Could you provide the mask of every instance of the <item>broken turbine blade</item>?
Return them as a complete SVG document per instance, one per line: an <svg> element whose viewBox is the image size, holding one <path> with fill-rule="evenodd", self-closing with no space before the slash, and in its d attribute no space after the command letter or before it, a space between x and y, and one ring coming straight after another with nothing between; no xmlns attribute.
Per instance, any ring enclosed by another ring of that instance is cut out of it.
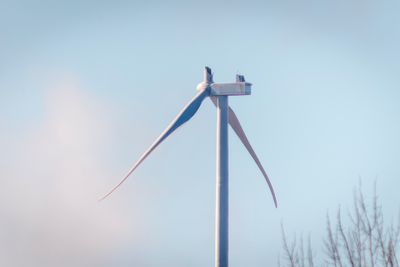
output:
<svg viewBox="0 0 400 267"><path fill-rule="evenodd" d="M262 173L267 183L269 188L272 195L275 206L276 208L277 206L277 201L275 193L271 182L266 172L263 167L254 150L250 144L246 135L236 115L233 110L229 106L229 123L232 128L250 154L255 162ZM217 97L210 97L215 106L217 105L216 98Z"/></svg>
<svg viewBox="0 0 400 267"><path fill-rule="evenodd" d="M157 146L165 140L168 136L185 123L192 118L199 108L202 102L209 94L209 90L206 89L199 92L187 105L178 115L164 131L148 149L139 159L133 166L119 183L115 186L104 196L99 201L103 200L113 193L135 170L147 157Z"/></svg>

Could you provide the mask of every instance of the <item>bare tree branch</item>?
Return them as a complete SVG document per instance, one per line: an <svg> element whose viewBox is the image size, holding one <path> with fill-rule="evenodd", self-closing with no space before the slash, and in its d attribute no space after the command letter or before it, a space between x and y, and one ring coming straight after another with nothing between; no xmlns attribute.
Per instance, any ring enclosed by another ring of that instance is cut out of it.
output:
<svg viewBox="0 0 400 267"><path fill-rule="evenodd" d="M371 198L371 202L366 203L360 181L359 185L353 192L353 209L348 214L349 224L346 228L346 221L343 223L340 205L337 212L336 225L332 225L328 213L326 217L326 236L323 240L323 244L326 257L321 259L321 263L317 266L329 266L342 267L346 266L357 267L399 267L398 253L400 240L400 210L395 223L388 226L385 225L382 209L377 192L376 181L374 184L374 190ZM307 256L305 256L302 234L298 243L295 235L290 244L289 244L282 224L282 235L284 255L289 267L295 267L316 266L315 257L311 245L311 239L309 234L308 239Z"/></svg>

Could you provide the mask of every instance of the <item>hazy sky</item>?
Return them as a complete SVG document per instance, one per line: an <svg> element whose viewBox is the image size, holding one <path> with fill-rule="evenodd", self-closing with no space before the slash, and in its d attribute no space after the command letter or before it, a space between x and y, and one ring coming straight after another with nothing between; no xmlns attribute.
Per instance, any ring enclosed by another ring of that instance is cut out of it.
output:
<svg viewBox="0 0 400 267"><path fill-rule="evenodd" d="M105 202L98 203L97 199L114 185L192 97L207 65L213 69L215 82L233 81L237 73L242 73L253 85L252 96L231 98L230 102L268 173L276 190L279 208L275 209L263 176L231 130L230 137L230 266L275 266L281 246L280 223L284 223L289 234L310 233L317 251L324 233L326 213L335 211L339 204L344 210L351 206L353 188L361 181L368 194L376 178L378 191L389 220L397 214L400 198L398 194L400 171L400 16L400 2L363 0L283 1L173 1L167 2L141 1L0 1L0 265L13 267L82 266L149 266L212 266L214 257L215 149L216 112L211 102L206 100L194 118L158 148L121 189Z"/></svg>

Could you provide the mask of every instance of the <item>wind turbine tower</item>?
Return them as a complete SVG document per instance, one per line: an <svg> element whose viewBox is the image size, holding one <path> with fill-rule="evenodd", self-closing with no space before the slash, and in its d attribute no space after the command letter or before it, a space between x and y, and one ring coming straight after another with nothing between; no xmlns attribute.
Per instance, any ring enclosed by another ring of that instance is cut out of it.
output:
<svg viewBox="0 0 400 267"><path fill-rule="evenodd" d="M210 97L217 109L216 160L216 184L215 247L215 267L228 267L229 235L229 177L228 154L228 124L230 125L252 157L262 173L267 183L272 195L275 206L277 207L277 200L271 183L265 171L247 138L236 115L230 107L228 101L228 96L237 96L250 95L252 84L245 81L244 76L240 75L236 75L236 82L232 83L214 83L212 71L209 67L205 67L204 76L204 81L197 86L197 94L186 106L132 167L121 181L109 192L102 199L106 198L118 188L133 172L157 146L179 127L192 118L199 108L202 102L206 97Z"/></svg>

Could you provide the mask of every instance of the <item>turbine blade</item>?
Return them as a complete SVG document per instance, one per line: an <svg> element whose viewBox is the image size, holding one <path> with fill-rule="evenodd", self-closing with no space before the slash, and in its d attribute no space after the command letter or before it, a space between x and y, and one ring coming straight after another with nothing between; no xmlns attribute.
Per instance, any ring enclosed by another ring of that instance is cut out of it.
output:
<svg viewBox="0 0 400 267"><path fill-rule="evenodd" d="M277 206L277 202L275 193L271 182L261 163L252 147L249 142L247 137L237 117L233 110L229 106L229 123L232 128L241 141L248 151L254 160L258 167L262 173L267 183L272 195L274 202L276 208ZM216 98L217 97L210 97L215 106L217 105Z"/></svg>
<svg viewBox="0 0 400 267"><path fill-rule="evenodd" d="M206 89L199 92L185 107L178 115L163 132L145 152L133 166L119 183L115 186L104 196L99 201L103 200L113 193L121 184L127 180L127 179L135 170L147 157L157 146L161 143L172 133L186 122L192 118L199 108L202 102L209 94L209 90Z"/></svg>

